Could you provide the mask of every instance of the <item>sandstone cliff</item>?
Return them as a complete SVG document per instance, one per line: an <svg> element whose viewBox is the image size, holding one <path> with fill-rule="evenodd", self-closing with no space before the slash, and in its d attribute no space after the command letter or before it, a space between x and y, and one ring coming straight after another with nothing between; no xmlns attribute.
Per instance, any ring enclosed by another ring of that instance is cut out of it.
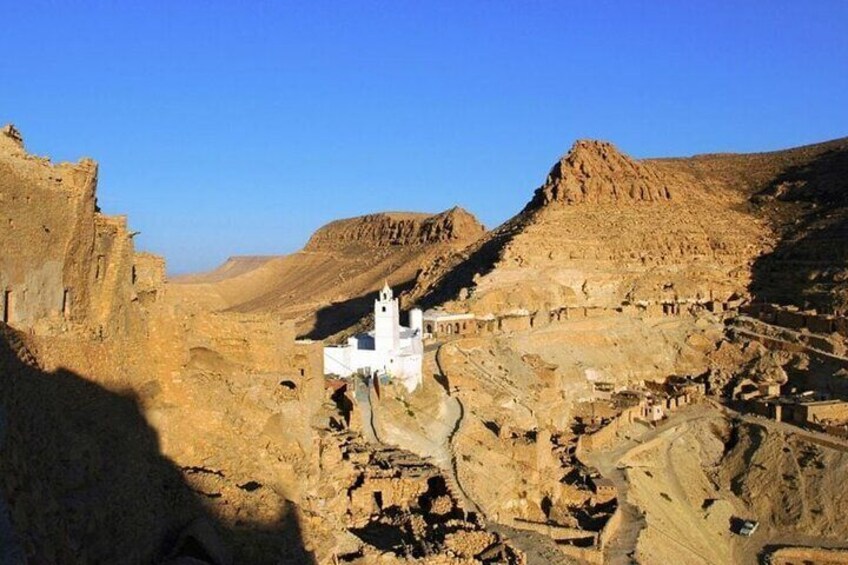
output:
<svg viewBox="0 0 848 565"><path fill-rule="evenodd" d="M0 131L0 357L0 530L0 540L12 539L27 561L50 563L121 562L161 562L178 544L179 534L197 517L219 533L240 562L267 561L273 553L300 543L295 504L286 501L299 496L314 441L310 420L322 401L320 348L294 345L294 324L268 317L181 310L167 300L164 259L135 251L126 217L102 215L96 204L97 165L89 159L56 165L26 152L21 135L11 126ZM275 488L255 487L249 500L238 486L256 477ZM281 378L288 396L280 398Z"/></svg>
<svg viewBox="0 0 848 565"><path fill-rule="evenodd" d="M309 251L331 250L353 244L376 247L401 245L406 246L434 244L445 242L469 242L483 234L486 230L469 212L457 207L435 215L404 213L378 213L345 220L334 221L317 230L303 249Z"/></svg>
<svg viewBox="0 0 848 565"><path fill-rule="evenodd" d="M688 159L658 159L649 162L668 174L697 179L702 183L725 187L742 194L751 213L770 227L771 234L769 248L752 264L750 291L757 300L775 302L839 313L848 312L848 137L776 152L737 155L729 154L696 156Z"/></svg>
<svg viewBox="0 0 848 565"><path fill-rule="evenodd" d="M107 216L99 212L96 201L97 164L90 159L54 165L48 159L32 156L25 151L21 134L12 126L6 126L0 133L0 200L3 204L0 234L0 288L4 293L0 305L2 320L21 328L46 333L69 327L101 335L122 335L141 329L129 327L140 322L140 312L136 283L143 278L146 282L147 304L153 303L164 288L164 270L157 271L155 258L136 255L125 216Z"/></svg>

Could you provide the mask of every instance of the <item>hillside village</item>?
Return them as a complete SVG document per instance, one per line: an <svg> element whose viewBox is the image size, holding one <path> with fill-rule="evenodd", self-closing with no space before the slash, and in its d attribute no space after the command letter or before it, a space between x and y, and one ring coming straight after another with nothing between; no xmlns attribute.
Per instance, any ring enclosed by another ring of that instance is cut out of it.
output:
<svg viewBox="0 0 848 565"><path fill-rule="evenodd" d="M772 153L634 160L606 141L578 141L552 168L521 212L488 231L469 212L455 207L437 214L381 213L333 222L317 230L303 250L281 257L235 257L213 272L168 279L164 258L135 250L131 217L103 215L97 204L98 166L93 160L56 164L28 152L21 133L9 124L0 133L0 315L0 555L11 563L505 563L783 563L848 561L848 499L840 478L848 469L848 138Z"/></svg>

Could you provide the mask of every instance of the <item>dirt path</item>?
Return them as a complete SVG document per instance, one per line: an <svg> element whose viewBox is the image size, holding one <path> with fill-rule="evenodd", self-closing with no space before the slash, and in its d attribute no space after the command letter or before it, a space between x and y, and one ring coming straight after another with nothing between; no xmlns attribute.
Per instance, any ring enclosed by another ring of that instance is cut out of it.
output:
<svg viewBox="0 0 848 565"><path fill-rule="evenodd" d="M664 472L663 490L674 500L684 500L690 489L688 480L677 467L674 450L697 420L721 414L764 429L768 432L795 436L802 440L842 451L848 452L848 441L804 429L785 423L736 412L710 400L699 405L690 407L675 414L655 429L634 428L629 438L623 439L608 449L583 454L584 463L596 467L603 476L611 480L619 490L623 514L620 528L606 549L606 563L633 563L637 544L644 528L649 527L651 532L663 538L665 543L676 546L692 555L692 559L707 563L722 562L709 549L708 541L696 535L692 540L681 539L679 535L667 532L655 523L648 525L644 513L632 503L631 485L626 472L635 455L644 448L655 450L659 459L655 465ZM848 548L848 542L770 529L765 526L751 538L733 537L729 540L732 562L753 565L762 562L764 550L770 546L797 545L837 548ZM644 445L650 442L656 444L649 448ZM798 468L795 474L801 474Z"/></svg>
<svg viewBox="0 0 848 565"><path fill-rule="evenodd" d="M797 533L783 532L761 528L760 532L753 537L741 540L741 546L734 556L739 563L761 563L763 555L767 547L788 546L804 546L848 549L848 542ZM728 417L735 418L747 424L764 428L766 432L794 436L816 445L822 445L828 448L848 453L848 441L823 433L804 429L785 422L780 422L762 417L738 412L727 406L716 403L717 407L723 411ZM796 475L803 482L803 474L800 469L796 468ZM804 484L800 483L799 490L805 489ZM799 457L793 456L791 459L794 463ZM806 505L802 511L808 512ZM794 449L788 445L788 449Z"/></svg>
<svg viewBox="0 0 848 565"><path fill-rule="evenodd" d="M658 438L661 434L674 433L673 430L686 423L715 413L715 409L710 405L700 404L689 407L674 414L665 422L656 428L636 427L629 439L622 440L609 449L590 452L583 455L583 463L596 468L602 476L612 481L617 488L622 515L620 526L605 549L606 562L614 565L636 563L634 558L639 535L647 525L643 511L629 501L628 493L630 486L626 473L626 466L621 462L644 444Z"/></svg>
<svg viewBox="0 0 848 565"><path fill-rule="evenodd" d="M487 527L498 534L515 547L524 552L528 565L574 565L578 562L563 554L551 538L535 532L520 530L490 521ZM465 414L464 406L460 398L456 396L450 396L450 400L455 402L458 409L447 440L451 456L448 472L453 482L464 498L467 506L477 512L481 517L486 518L485 514L472 498L468 494L459 478L456 453L453 447L453 440L461 429ZM447 381L448 378L439 360L438 350L435 355L435 366L441 377Z"/></svg>
<svg viewBox="0 0 848 565"><path fill-rule="evenodd" d="M375 428L373 411L371 403L369 387L359 379L355 379L355 398L360 409L360 413L362 421L362 433L365 439L370 443L377 444L382 443L379 439Z"/></svg>

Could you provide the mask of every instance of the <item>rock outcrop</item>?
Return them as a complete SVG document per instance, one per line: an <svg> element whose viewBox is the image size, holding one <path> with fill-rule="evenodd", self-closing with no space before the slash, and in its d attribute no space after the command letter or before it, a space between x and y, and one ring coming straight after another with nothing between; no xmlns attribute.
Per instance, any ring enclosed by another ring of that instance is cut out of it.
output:
<svg viewBox="0 0 848 565"><path fill-rule="evenodd" d="M143 278L149 304L154 302L164 287L164 270L156 267L156 257L136 255L125 216L106 216L98 210L95 194L98 174L97 164L90 159L54 165L47 159L29 155L24 148L21 134L12 126L6 126L0 136L0 199L2 203L0 245L4 251L0 259L0 286L4 293L0 305L2 320L19 328L45 333L72 326L101 336L126 334L139 329L141 308L137 308L137 283Z"/></svg>
<svg viewBox="0 0 848 565"><path fill-rule="evenodd" d="M478 222L474 216L461 208L456 207L435 215L404 213L380 213L331 222L315 232L305 247L304 251L316 251L338 249L345 246L355 244L374 247L423 245L447 242L470 242L479 237L485 232L484 226Z"/></svg>
<svg viewBox="0 0 848 565"><path fill-rule="evenodd" d="M576 141L570 150L551 170L544 185L537 190L528 208L537 208L554 203L573 204L588 203L647 202L668 200L672 199L671 181L649 164L638 162L621 153L609 142L585 140Z"/></svg>
<svg viewBox="0 0 848 565"><path fill-rule="evenodd" d="M833 312L848 312L848 211L848 137L780 151L750 154L721 154L703 155L682 159L656 159L647 161L666 174L686 179L694 179L700 184L716 190L727 189L743 196L745 208L759 221L768 226L770 233L768 247L752 266L750 291L757 300Z"/></svg>
<svg viewBox="0 0 848 565"><path fill-rule="evenodd" d="M5 437L0 450L1 539L13 538L29 562L161 562L187 533L195 520L206 520L242 562L265 561L301 534L297 527L283 524L280 509L296 517L297 480L277 478L303 476L310 459L313 441L310 420L322 401L320 347L294 344L294 324L265 316L183 310L167 297L164 259L149 253L136 253L126 217L102 215L96 204L97 164L90 160L56 165L27 153L16 129L7 126L0 134L0 325L0 431ZM240 487L256 477L278 489L251 487L251 497ZM196 477L215 477L217 492L212 490ZM276 430L265 424L276 416Z"/></svg>

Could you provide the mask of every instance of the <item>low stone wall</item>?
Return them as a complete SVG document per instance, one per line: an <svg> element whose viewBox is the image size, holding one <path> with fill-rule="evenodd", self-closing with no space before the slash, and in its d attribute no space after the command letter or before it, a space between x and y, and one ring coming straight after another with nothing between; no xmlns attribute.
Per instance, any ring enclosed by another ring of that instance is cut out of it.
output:
<svg viewBox="0 0 848 565"><path fill-rule="evenodd" d="M587 306L563 306L541 311L494 316L475 319L476 331L460 332L467 334L487 334L522 331L575 320L623 315L653 318L690 315L696 315L702 312L720 313L737 309L740 301L731 301L727 302L698 300L661 303L630 304L613 307Z"/></svg>
<svg viewBox="0 0 848 565"><path fill-rule="evenodd" d="M848 438L848 430L845 426L829 425L810 424L810 427L815 430L844 439Z"/></svg>
<svg viewBox="0 0 848 565"><path fill-rule="evenodd" d="M762 321L768 323L795 330L808 329L811 333L824 334L837 333L844 337L848 338L848 317L801 311L793 307L759 303L744 306L740 308L740 313Z"/></svg>
<svg viewBox="0 0 848 565"><path fill-rule="evenodd" d="M618 431L634 422L640 414L640 407L639 405L625 409L617 416L612 419L608 424L594 432L581 435L578 439L578 450L592 450L601 449L614 442Z"/></svg>
<svg viewBox="0 0 848 565"><path fill-rule="evenodd" d="M216 352L227 360L240 364L255 370L271 372L283 372L297 378L322 373L321 369L323 357L321 344L317 342L310 344L295 344L295 323L289 320L283 321L270 316L228 313L196 313L184 322L188 350L203 348Z"/></svg>
<svg viewBox="0 0 848 565"><path fill-rule="evenodd" d="M767 335L769 326L763 327L758 327L758 323L769 324L756 318L747 320L742 318L735 328L745 338L760 342L769 349L791 353L803 353L813 357L818 357L822 360L834 362L848 369L848 358L838 353L815 346L822 344L808 334L789 334L778 337ZM792 338L799 341L787 341Z"/></svg>
<svg viewBox="0 0 848 565"><path fill-rule="evenodd" d="M768 553L767 562L773 565L796 565L808 563L814 563L820 565L848 565L848 550L844 549L831 549L808 547L783 547Z"/></svg>
<svg viewBox="0 0 848 565"><path fill-rule="evenodd" d="M542 534L558 542L579 539L587 539L591 538L593 547L598 544L598 532L546 523L514 518L511 522L511 526L517 529L532 531Z"/></svg>
<svg viewBox="0 0 848 565"><path fill-rule="evenodd" d="M602 565L604 562L603 552L596 548L588 548L569 545L558 545L560 551L566 555L575 558L581 562L593 565Z"/></svg>
<svg viewBox="0 0 848 565"><path fill-rule="evenodd" d="M605 549L607 545L617 532L622 520L622 515L621 504L619 504L615 511L605 525L600 534L598 540L598 544L601 550Z"/></svg>

